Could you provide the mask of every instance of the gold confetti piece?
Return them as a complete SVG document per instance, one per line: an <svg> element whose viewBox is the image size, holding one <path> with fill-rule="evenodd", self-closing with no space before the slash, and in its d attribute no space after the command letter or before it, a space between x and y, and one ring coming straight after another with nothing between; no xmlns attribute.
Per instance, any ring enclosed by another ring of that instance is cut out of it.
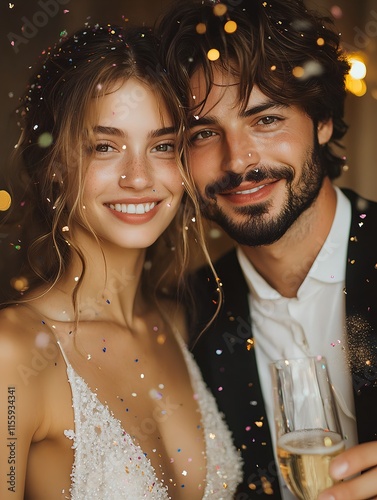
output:
<svg viewBox="0 0 377 500"><path fill-rule="evenodd" d="M329 437L325 437L324 439L324 443L325 447L329 447L332 446L333 443L331 438Z"/></svg>
<svg viewBox="0 0 377 500"><path fill-rule="evenodd" d="M250 351L253 348L254 344L254 339L247 339L246 344L247 342L246 349Z"/></svg>

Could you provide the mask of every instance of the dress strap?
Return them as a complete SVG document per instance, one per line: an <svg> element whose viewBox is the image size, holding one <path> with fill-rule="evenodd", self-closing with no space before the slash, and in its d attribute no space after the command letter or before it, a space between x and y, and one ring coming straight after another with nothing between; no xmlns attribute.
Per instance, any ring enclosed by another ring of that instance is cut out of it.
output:
<svg viewBox="0 0 377 500"><path fill-rule="evenodd" d="M63 358L68 368L69 367L71 366L65 353L62 345L59 339L56 340L56 341L59 348L61 352Z"/></svg>

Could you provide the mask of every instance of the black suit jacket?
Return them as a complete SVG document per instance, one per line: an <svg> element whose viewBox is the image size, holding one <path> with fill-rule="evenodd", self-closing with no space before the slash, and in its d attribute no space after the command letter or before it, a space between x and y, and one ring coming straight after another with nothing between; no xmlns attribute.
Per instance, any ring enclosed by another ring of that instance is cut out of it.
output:
<svg viewBox="0 0 377 500"><path fill-rule="evenodd" d="M256 365L248 300L249 291L237 259L234 249L219 260L215 266L222 283L225 297L221 311L213 323L199 339L193 350L206 382L214 394L232 432L236 446L241 449L244 461L244 481L235 498L239 500L269 498L280 499L280 495L268 424L266 418ZM371 441L377 438L377 228L377 203L365 200L349 190L343 190L352 203L352 222L349 239L345 294L346 304L346 318L350 357L350 367L352 373L359 442ZM205 268L196 273L194 289L198 313L195 329L197 335L213 314L212 300L216 300L216 285L209 269Z"/></svg>

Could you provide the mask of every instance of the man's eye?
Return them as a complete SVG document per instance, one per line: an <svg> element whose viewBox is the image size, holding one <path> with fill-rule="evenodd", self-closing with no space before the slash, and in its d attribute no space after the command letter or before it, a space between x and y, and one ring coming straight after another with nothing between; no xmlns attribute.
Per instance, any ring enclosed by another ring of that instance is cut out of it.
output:
<svg viewBox="0 0 377 500"><path fill-rule="evenodd" d="M279 118L275 116L266 116L262 118L258 121L258 124L265 125L270 125L280 120L279 119Z"/></svg>
<svg viewBox="0 0 377 500"><path fill-rule="evenodd" d="M193 135L192 140L193 141L197 140L201 140L206 139L215 135L216 135L213 131L209 130L203 130Z"/></svg>

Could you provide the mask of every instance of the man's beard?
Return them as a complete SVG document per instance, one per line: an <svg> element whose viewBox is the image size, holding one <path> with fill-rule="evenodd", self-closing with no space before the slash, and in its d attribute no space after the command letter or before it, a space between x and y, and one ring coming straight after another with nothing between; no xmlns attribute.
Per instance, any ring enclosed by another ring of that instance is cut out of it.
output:
<svg viewBox="0 0 377 500"><path fill-rule="evenodd" d="M316 140L313 150L308 151L302 170L298 185L293 187L294 171L291 167L283 166L277 168L262 165L243 176L230 172L218 182L207 185L205 190L206 196L199 195L199 199L203 216L210 220L214 221L233 239L239 244L247 246L259 246L272 244L281 238L303 212L307 210L315 201L321 188L325 174L320 162L319 145ZM267 179L272 180L286 179L287 183L286 187L287 197L285 204L277 215L273 217L267 216L273 202L268 201L241 207L234 207L234 212L244 217L242 222L235 221L218 206L215 194L235 189L244 181L260 182Z"/></svg>

